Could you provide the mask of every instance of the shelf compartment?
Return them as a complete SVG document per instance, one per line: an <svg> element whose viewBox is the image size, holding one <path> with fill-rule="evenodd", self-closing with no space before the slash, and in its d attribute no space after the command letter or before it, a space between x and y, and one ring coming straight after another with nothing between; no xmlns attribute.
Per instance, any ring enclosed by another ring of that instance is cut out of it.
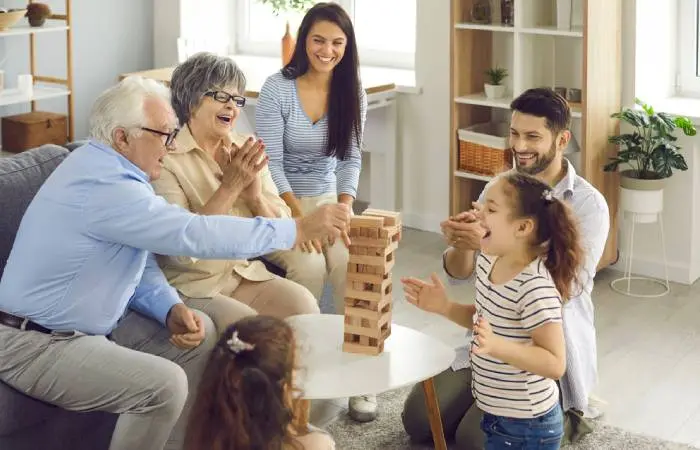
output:
<svg viewBox="0 0 700 450"><path fill-rule="evenodd" d="M554 88L559 87L581 89L583 82L583 39L568 37L559 37L544 35L521 35L518 41L518 59L522 62L518 66L519 71L518 75L519 93L534 87L547 87ZM577 114L580 118L580 105L577 105Z"/></svg>
<svg viewBox="0 0 700 450"><path fill-rule="evenodd" d="M584 0L571 0L570 28L559 28L557 21L557 8L558 0L518 0L515 10L516 14L516 25L518 30L524 32L530 32L536 34L549 34L567 36L575 36L579 34L582 36L583 23L583 14Z"/></svg>
<svg viewBox="0 0 700 450"><path fill-rule="evenodd" d="M457 98L464 97L459 102L499 107L503 107L501 99L486 99L484 92L484 85L487 80L486 72L489 68L500 67L507 70L508 75L502 82L508 93L513 93L515 68L514 63L514 53L515 41L513 33L497 33L480 29L454 30L454 53L455 63L461 66L470 67L470 70L461 72L462 76L454 79L454 90Z"/></svg>

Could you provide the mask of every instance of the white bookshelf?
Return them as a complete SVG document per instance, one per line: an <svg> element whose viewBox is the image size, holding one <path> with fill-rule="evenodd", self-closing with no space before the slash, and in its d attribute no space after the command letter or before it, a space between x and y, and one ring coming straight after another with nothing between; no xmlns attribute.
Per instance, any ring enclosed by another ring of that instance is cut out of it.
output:
<svg viewBox="0 0 700 450"><path fill-rule="evenodd" d="M611 230L601 267L616 258L617 207L618 185L615 175L602 171L602 162L615 153L615 148L608 143L607 137L617 131L617 122L609 116L621 108L621 48L619 35L622 19L621 0L572 0L571 25L565 29L557 26L557 0L513 0L513 24L502 25L498 12L492 12L490 23L475 23L471 14L472 6L481 0L451 0L451 96L453 100L451 113L450 198L450 215L469 209L491 177L480 173L469 173L460 166L460 149L458 131L485 122L508 122L511 100L529 88L540 87L580 89L582 101L570 104L573 119L571 129L581 152L568 155L577 171L601 191L606 198L611 212ZM484 92L485 70L498 66L506 69L509 76L503 81L507 92L503 98L487 98ZM481 159L481 155L468 155L469 165ZM491 1L492 7L501 1Z"/></svg>
<svg viewBox="0 0 700 450"><path fill-rule="evenodd" d="M16 45L14 36L29 36L29 67L19 73L31 74L33 78L33 85L31 94L27 94L14 87L0 89L0 107L29 103L32 111L37 111L37 101L59 98L65 98L67 106L67 135L68 141L72 141L74 132L74 104L72 94L73 83L72 70L72 33L71 20L72 0L63 0L64 8L62 13L52 13L41 27L30 27L28 19L24 18L9 28L0 32L0 38L10 38L9 46ZM52 76L45 76L38 73L41 55L37 43L37 36L51 33L57 33L56 39L64 40L66 47L66 78L59 78ZM4 79L4 87L17 85L15 80ZM51 4L52 11L58 5ZM33 0L24 0L28 5Z"/></svg>

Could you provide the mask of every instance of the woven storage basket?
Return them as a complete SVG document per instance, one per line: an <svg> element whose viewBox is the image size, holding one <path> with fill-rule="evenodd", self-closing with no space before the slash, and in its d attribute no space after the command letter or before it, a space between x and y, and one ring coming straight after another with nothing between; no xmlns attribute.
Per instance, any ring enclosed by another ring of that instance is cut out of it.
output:
<svg viewBox="0 0 700 450"><path fill-rule="evenodd" d="M458 131L459 143L459 170L489 176L493 176L513 167L512 154L508 145L509 124L501 122L489 122L474 125Z"/></svg>

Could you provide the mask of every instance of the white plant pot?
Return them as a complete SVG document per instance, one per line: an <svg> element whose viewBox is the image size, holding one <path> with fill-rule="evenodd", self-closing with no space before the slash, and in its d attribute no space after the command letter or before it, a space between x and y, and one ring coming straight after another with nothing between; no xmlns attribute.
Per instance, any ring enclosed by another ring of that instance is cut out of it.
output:
<svg viewBox="0 0 700 450"><path fill-rule="evenodd" d="M484 84L485 93L487 98L492 99L499 99L504 97L506 92L506 87L503 85L498 85Z"/></svg>
<svg viewBox="0 0 700 450"><path fill-rule="evenodd" d="M663 189L651 190L639 190L620 187L620 209L627 215L634 219L636 223L653 223L657 221L659 213L663 212Z"/></svg>
<svg viewBox="0 0 700 450"><path fill-rule="evenodd" d="M557 0L556 6L557 18L557 28L563 30L570 30L571 28L572 4L572 0Z"/></svg>

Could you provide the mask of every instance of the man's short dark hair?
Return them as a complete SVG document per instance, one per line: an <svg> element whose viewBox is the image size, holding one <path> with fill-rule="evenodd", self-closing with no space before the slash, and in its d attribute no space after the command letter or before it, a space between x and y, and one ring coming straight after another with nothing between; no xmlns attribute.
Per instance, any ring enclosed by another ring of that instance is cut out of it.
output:
<svg viewBox="0 0 700 450"><path fill-rule="evenodd" d="M517 111L521 113L545 118L547 127L554 135L563 130L569 129L571 124L571 111L568 102L559 94L549 88L533 88L527 90L512 101L510 106L512 110Z"/></svg>

